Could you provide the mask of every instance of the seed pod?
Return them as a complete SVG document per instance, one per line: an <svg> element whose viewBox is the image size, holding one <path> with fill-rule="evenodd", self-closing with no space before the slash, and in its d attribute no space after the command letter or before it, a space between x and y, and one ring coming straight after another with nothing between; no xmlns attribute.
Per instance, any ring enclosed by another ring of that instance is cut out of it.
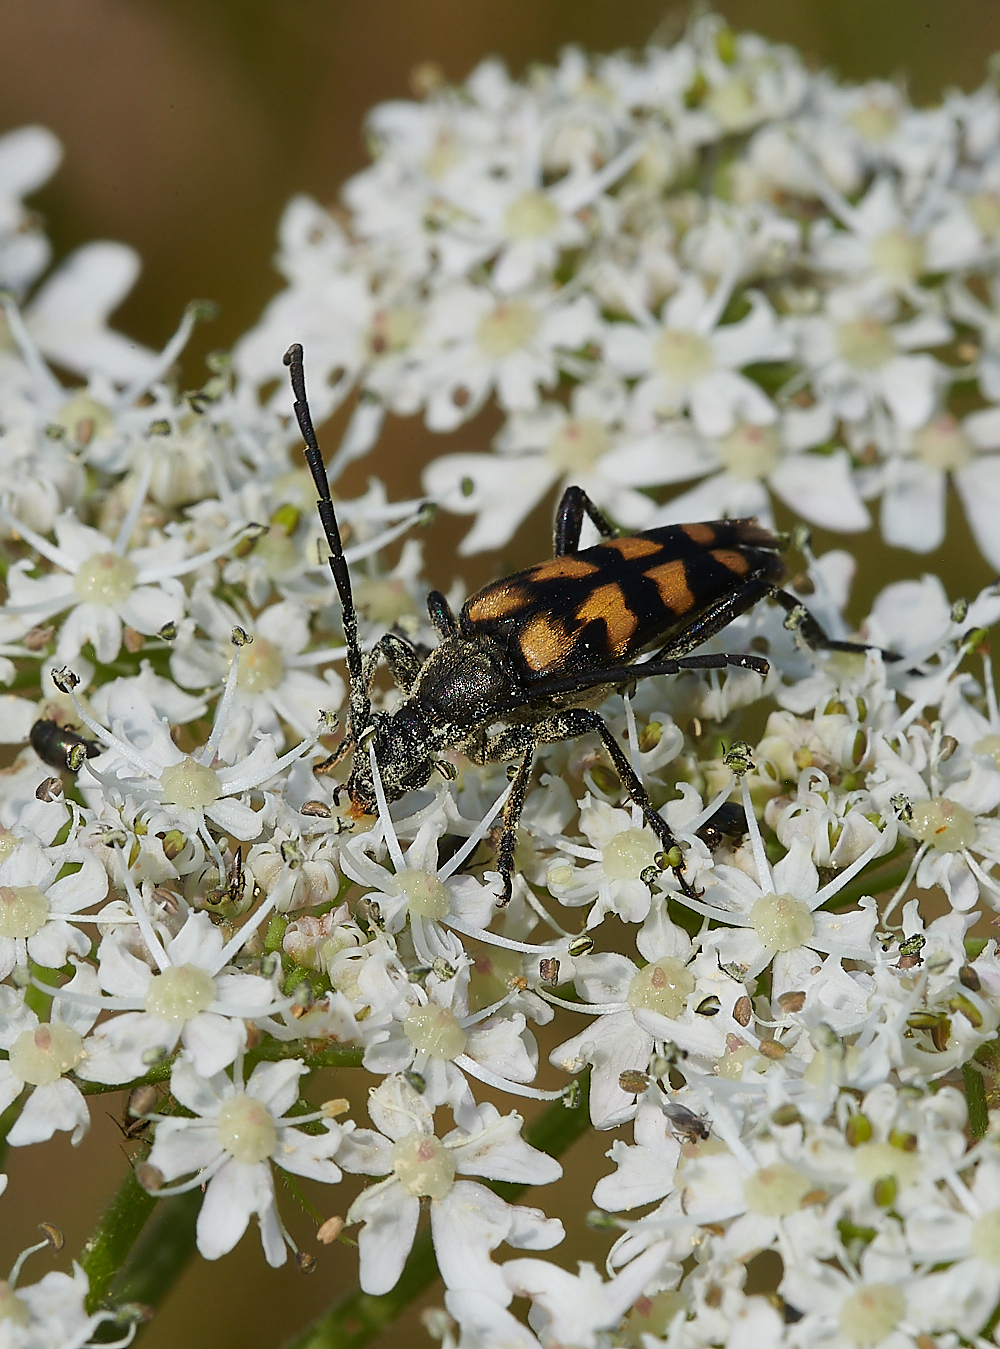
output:
<svg viewBox="0 0 1000 1349"><path fill-rule="evenodd" d="M649 1084L651 1078L645 1073L636 1069L629 1069L619 1073L619 1085L622 1091L631 1094L639 1094L644 1091Z"/></svg>
<svg viewBox="0 0 1000 1349"><path fill-rule="evenodd" d="M806 998L806 993L803 991L791 991L779 995L778 1002L781 1010L786 1013L794 1013L800 1011L804 1005Z"/></svg>
<svg viewBox="0 0 1000 1349"><path fill-rule="evenodd" d="M764 1057L773 1061L781 1060L787 1055L788 1051L783 1044L775 1040L765 1039L760 1042L759 1049L759 1053Z"/></svg>
<svg viewBox="0 0 1000 1349"><path fill-rule="evenodd" d="M898 1189L896 1178L892 1176L887 1176L875 1181L872 1188L872 1197L875 1204L882 1208L891 1208L895 1201Z"/></svg>
<svg viewBox="0 0 1000 1349"><path fill-rule="evenodd" d="M844 1130L846 1142L853 1148L869 1141L872 1136L872 1126L870 1120L862 1112L855 1112L848 1119Z"/></svg>
<svg viewBox="0 0 1000 1349"><path fill-rule="evenodd" d="M558 983L558 979L560 967L560 962L556 957L542 958L539 963L539 972L541 980L550 985L554 986Z"/></svg>

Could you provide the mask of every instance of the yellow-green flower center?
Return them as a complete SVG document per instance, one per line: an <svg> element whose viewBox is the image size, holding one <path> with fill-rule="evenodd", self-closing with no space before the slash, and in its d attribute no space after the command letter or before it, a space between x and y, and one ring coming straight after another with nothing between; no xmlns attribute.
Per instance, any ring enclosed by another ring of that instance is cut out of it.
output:
<svg viewBox="0 0 1000 1349"><path fill-rule="evenodd" d="M992 759L996 767L1000 768L1000 735L991 734L982 738L973 745L973 752L977 755L987 756Z"/></svg>
<svg viewBox="0 0 1000 1349"><path fill-rule="evenodd" d="M71 438L81 444L89 444L92 439L112 426L114 418L108 407L92 398L85 390L80 390L69 399L52 419L52 424L63 428Z"/></svg>
<svg viewBox="0 0 1000 1349"><path fill-rule="evenodd" d="M75 594L80 601L115 607L124 602L134 589L138 572L134 564L127 559L111 552L92 555L81 563L74 577L73 586Z"/></svg>
<svg viewBox="0 0 1000 1349"><path fill-rule="evenodd" d="M749 480L758 480L767 478L777 466L781 458L782 450L779 436L774 427L749 424L740 424L731 432L716 443L717 452L727 470L737 478Z"/></svg>
<svg viewBox="0 0 1000 1349"><path fill-rule="evenodd" d="M82 1036L63 1023L52 1022L21 1033L9 1051L10 1070L27 1085L42 1086L55 1082L67 1071L75 1067L85 1057Z"/></svg>
<svg viewBox="0 0 1000 1349"><path fill-rule="evenodd" d="M630 880L639 878L642 872L653 864L655 856L661 849L661 844L650 831L631 828L616 835L602 850L602 865L606 876L611 880Z"/></svg>
<svg viewBox="0 0 1000 1349"><path fill-rule="evenodd" d="M560 219L560 213L557 207L545 193L538 191L529 191L513 202L507 209L505 216L505 229L508 236L517 239L529 239L543 237L552 233L558 226Z"/></svg>
<svg viewBox="0 0 1000 1349"><path fill-rule="evenodd" d="M7 1324L13 1327L29 1327L32 1318L30 1308L10 1287L6 1280L0 1282L0 1325Z"/></svg>
<svg viewBox="0 0 1000 1349"><path fill-rule="evenodd" d="M798 1210L805 1195L814 1188L810 1180L792 1167L782 1164L776 1164L758 1170L744 1182L744 1200L749 1211L767 1217L777 1217L786 1216Z"/></svg>
<svg viewBox="0 0 1000 1349"><path fill-rule="evenodd" d="M893 281L901 283L915 281L924 271L925 250L922 241L900 228L889 230L873 239L869 246L869 254L872 264Z"/></svg>
<svg viewBox="0 0 1000 1349"><path fill-rule="evenodd" d="M481 320L476 334L479 347L486 356L495 359L501 359L511 355L526 345L538 330L540 319L538 312L528 301L515 299L500 304Z"/></svg>
<svg viewBox="0 0 1000 1349"><path fill-rule="evenodd" d="M204 807L219 799L223 794L222 786L217 773L209 767L188 756L176 764L168 767L161 772L160 783L163 790L163 801L184 807Z"/></svg>
<svg viewBox="0 0 1000 1349"><path fill-rule="evenodd" d="M395 1143L391 1149L392 1172L409 1195L442 1199L452 1188L456 1172L455 1163L448 1149L434 1136L416 1130Z"/></svg>
<svg viewBox="0 0 1000 1349"><path fill-rule="evenodd" d="M946 798L916 802L912 807L911 829L917 838L932 845L937 851L950 852L969 847L975 842L977 831L974 815L966 808Z"/></svg>
<svg viewBox="0 0 1000 1349"><path fill-rule="evenodd" d="M648 965L633 977L630 983L627 998L628 1006L634 1010L643 1009L651 1010L671 1019L676 1019L684 1011L687 999L694 990L695 980L687 966L681 961L672 957L663 957Z"/></svg>
<svg viewBox="0 0 1000 1349"><path fill-rule="evenodd" d="M398 890L407 896L409 913L436 920L446 917L450 907L450 895L445 885L433 874L423 870L408 868L397 874L395 880Z"/></svg>
<svg viewBox="0 0 1000 1349"><path fill-rule="evenodd" d="M216 998L215 980L208 971L188 963L171 967L151 979L144 998L145 1010L150 1014L171 1022L186 1022L207 1009Z"/></svg>
<svg viewBox="0 0 1000 1349"><path fill-rule="evenodd" d="M452 1061L464 1052L466 1045L466 1035L456 1017L449 1009L433 1004L415 1008L408 1013L403 1022L404 1033L416 1050L438 1059Z"/></svg>
<svg viewBox="0 0 1000 1349"><path fill-rule="evenodd" d="M277 1129L273 1119L265 1104L256 1098L243 1094L232 1097L223 1104L217 1117L217 1126L222 1147L237 1161L249 1164L259 1163L267 1159L274 1151L277 1144Z"/></svg>
<svg viewBox="0 0 1000 1349"><path fill-rule="evenodd" d="M461 159L461 155L453 140L449 137L443 136L425 158L422 167L426 176L436 181L442 180L448 173Z"/></svg>
<svg viewBox="0 0 1000 1349"><path fill-rule="evenodd" d="M257 636L253 641L240 648L237 655L238 665L237 685L243 691L251 694L264 692L276 688L284 678L285 668L280 650L272 641Z"/></svg>
<svg viewBox="0 0 1000 1349"><path fill-rule="evenodd" d="M898 122L898 115L894 110L876 103L867 103L860 106L848 115L846 119L862 139L871 144L879 144L889 138L895 130Z"/></svg>
<svg viewBox="0 0 1000 1349"><path fill-rule="evenodd" d="M887 326L874 318L867 317L842 323L836 329L836 343L841 356L851 365L860 370L874 370L886 365L895 355L895 347L891 332Z"/></svg>
<svg viewBox="0 0 1000 1349"><path fill-rule="evenodd" d="M374 355L402 350L409 346L421 326L421 311L415 307L405 306L393 306L377 311L373 317L369 345Z"/></svg>
<svg viewBox="0 0 1000 1349"><path fill-rule="evenodd" d="M902 1290L898 1286L882 1283L865 1284L845 1299L840 1310L839 1323L842 1334L859 1349L873 1349L891 1334L905 1313L905 1300Z"/></svg>
<svg viewBox="0 0 1000 1349"><path fill-rule="evenodd" d="M48 901L37 886L23 886L19 887L1 886L0 891L0 937L11 938L30 938L43 928L48 919L50 910Z"/></svg>
<svg viewBox="0 0 1000 1349"><path fill-rule="evenodd" d="M973 1224L969 1244L970 1250L973 1255L993 1265L1000 1265L1000 1209L994 1209L984 1214Z"/></svg>
<svg viewBox="0 0 1000 1349"><path fill-rule="evenodd" d="M966 201L968 211L976 227L986 239L992 239L1000 230L1000 198L990 192L981 192L970 195Z"/></svg>
<svg viewBox="0 0 1000 1349"><path fill-rule="evenodd" d="M714 355L710 343L698 333L692 331L666 328L656 341L653 354L656 367L672 384L683 386L691 384L709 373L715 366Z"/></svg>
<svg viewBox="0 0 1000 1349"><path fill-rule="evenodd" d="M815 925L812 913L806 903L788 894L768 894L756 899L749 912L750 924L764 947L777 952L787 952L802 946L813 934Z"/></svg>
<svg viewBox="0 0 1000 1349"><path fill-rule="evenodd" d="M606 428L597 419L585 418L570 418L557 430L548 444L546 453L553 466L561 472L570 473L588 469L610 449L611 440Z"/></svg>
<svg viewBox="0 0 1000 1349"><path fill-rule="evenodd" d="M854 1170L859 1179L872 1182L891 1176L902 1186L912 1184L919 1177L923 1164L918 1154L894 1146L888 1142L871 1141L860 1145L854 1149Z"/></svg>
<svg viewBox="0 0 1000 1349"><path fill-rule="evenodd" d="M936 418L913 435L913 448L917 456L931 468L941 471L951 471L962 467L970 462L974 455L973 446L954 417L946 414Z"/></svg>
<svg viewBox="0 0 1000 1349"><path fill-rule="evenodd" d="M739 78L735 78L722 85L712 89L706 97L704 107L714 115L725 130L737 130L747 126L754 116L754 93L745 80Z"/></svg>
<svg viewBox="0 0 1000 1349"><path fill-rule="evenodd" d="M277 579L295 569L299 563L299 552L292 538L282 530L273 528L268 533L259 539L254 548L252 556L255 563L262 566L268 576Z"/></svg>

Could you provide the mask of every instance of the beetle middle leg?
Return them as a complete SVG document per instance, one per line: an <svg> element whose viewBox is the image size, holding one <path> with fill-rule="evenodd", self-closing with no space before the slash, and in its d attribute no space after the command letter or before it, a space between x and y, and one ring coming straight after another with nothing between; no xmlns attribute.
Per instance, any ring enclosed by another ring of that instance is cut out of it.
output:
<svg viewBox="0 0 1000 1349"><path fill-rule="evenodd" d="M603 718L595 711L588 709L568 709L535 723L515 726L486 741L477 753L469 753L474 762L498 762L522 756L503 813L503 826L497 850L497 868L503 879L503 889L499 903L501 907L509 903L512 887L512 876L518 826L529 781L535 751L539 745L574 739L593 730L599 735L630 798L640 808L647 823L662 843L664 852L679 851L679 845L666 822L655 809L647 791ZM683 875L684 863L681 857L672 868L681 890L691 898L697 894Z"/></svg>

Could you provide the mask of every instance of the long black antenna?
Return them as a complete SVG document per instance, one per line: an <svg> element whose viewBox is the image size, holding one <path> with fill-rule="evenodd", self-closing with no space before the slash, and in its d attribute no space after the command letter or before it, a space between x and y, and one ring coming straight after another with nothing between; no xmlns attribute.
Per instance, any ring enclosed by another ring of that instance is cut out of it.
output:
<svg viewBox="0 0 1000 1349"><path fill-rule="evenodd" d="M351 719L355 742L370 718L370 705L364 680L362 655L358 638L357 613L354 605L350 577L330 490L327 474L313 424L306 394L302 346L296 342L290 346L283 359L289 370L294 400L294 410L304 443L304 453L319 496L317 504L320 518L330 549L329 564L341 601L351 689Z"/></svg>

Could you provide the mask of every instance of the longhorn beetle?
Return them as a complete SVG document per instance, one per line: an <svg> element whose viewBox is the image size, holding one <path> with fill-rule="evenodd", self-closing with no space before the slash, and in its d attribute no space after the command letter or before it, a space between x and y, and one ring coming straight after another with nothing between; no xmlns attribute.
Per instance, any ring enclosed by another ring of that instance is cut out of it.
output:
<svg viewBox="0 0 1000 1349"><path fill-rule="evenodd" d="M556 514L553 559L489 584L468 599L457 617L440 591L428 593L428 613L442 641L426 658L400 634L388 632L363 659L350 579L326 473L306 398L302 346L294 343L286 354L305 455L319 494L318 512L331 552L329 563L342 605L350 688L348 729L343 742L323 767L330 768L355 749L347 789L353 817L376 812L376 798L369 749L372 745L388 802L426 784L436 769L447 779L456 774L447 754L458 749L476 764L519 760L504 809L496 862L503 884L500 906L510 898L517 827L538 746L596 731L629 795L663 845L665 861L689 895L680 847L596 707L616 689L650 676L733 666L767 674L768 662L757 656L740 654L688 654L767 596L787 610L787 620L812 648L863 653L862 644L832 640L796 598L779 588L785 573L777 538L752 518L660 527L620 536L580 487L567 487ZM371 690L381 656L405 698L393 713L372 709ZM596 546L578 550L584 515L604 537Z"/></svg>

